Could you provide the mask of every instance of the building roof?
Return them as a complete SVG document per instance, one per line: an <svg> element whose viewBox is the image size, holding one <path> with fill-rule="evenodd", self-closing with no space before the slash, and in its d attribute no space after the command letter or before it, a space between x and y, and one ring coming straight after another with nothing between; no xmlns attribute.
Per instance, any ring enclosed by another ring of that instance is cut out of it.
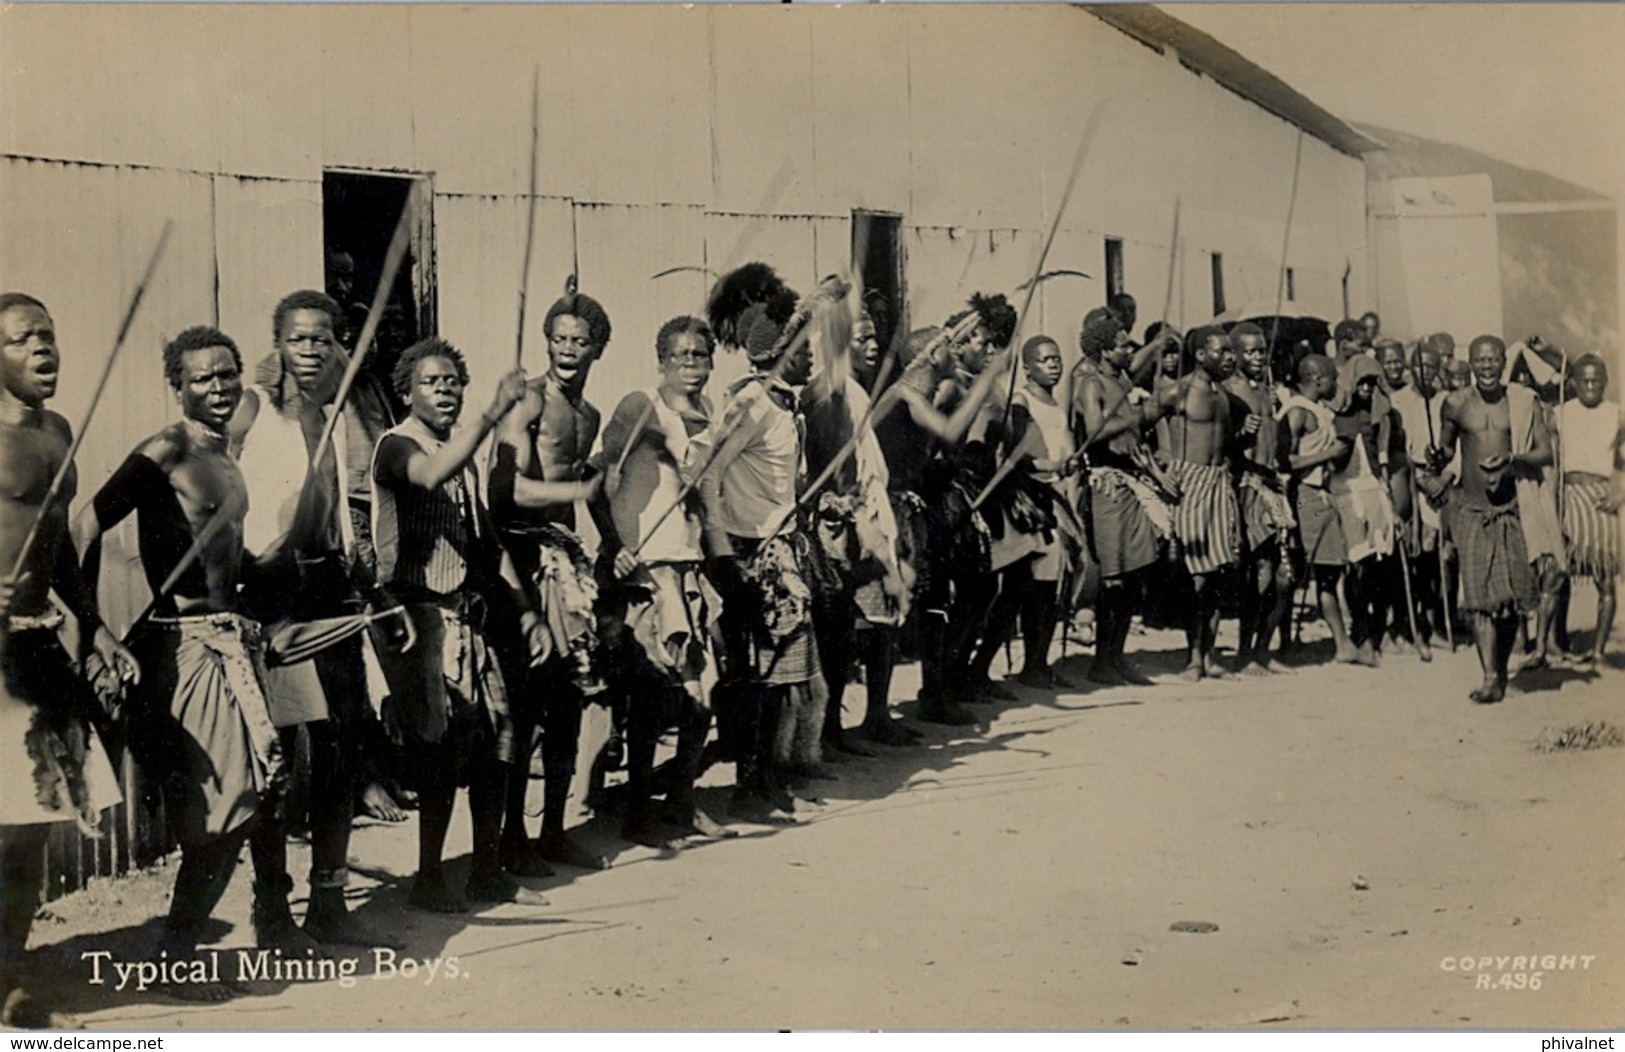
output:
<svg viewBox="0 0 1625 1052"><path fill-rule="evenodd" d="M1362 133L1381 145L1367 160L1368 179L1375 182L1408 177L1434 177L1485 174L1491 178L1496 203L1523 202L1608 202L1608 198L1597 192L1543 172L1515 165L1459 145L1362 123L1357 126Z"/></svg>
<svg viewBox="0 0 1625 1052"><path fill-rule="evenodd" d="M1344 153L1357 156L1382 148L1380 144L1301 94L1279 78L1212 37L1149 3L1080 4L1095 16L1160 53L1172 48L1184 66L1208 77L1251 102L1293 124Z"/></svg>

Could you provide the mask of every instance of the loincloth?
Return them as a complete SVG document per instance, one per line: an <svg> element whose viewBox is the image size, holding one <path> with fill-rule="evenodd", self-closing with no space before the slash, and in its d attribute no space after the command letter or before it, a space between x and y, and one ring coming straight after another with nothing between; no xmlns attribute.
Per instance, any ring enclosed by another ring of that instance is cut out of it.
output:
<svg viewBox="0 0 1625 1052"><path fill-rule="evenodd" d="M545 523L527 530L527 537L537 545L538 563L534 578L539 607L537 611L547 629L532 645L531 666L536 667L556 659L565 663L577 688L587 695L603 690L596 663L598 646L594 607L597 597L597 584L591 563L580 540L572 532L560 526Z"/></svg>
<svg viewBox="0 0 1625 1052"><path fill-rule="evenodd" d="M1534 578L1516 503L1487 508L1458 500L1452 515L1452 535L1458 554L1462 595L1461 610L1495 617L1521 615L1534 607L1537 596Z"/></svg>
<svg viewBox="0 0 1625 1052"><path fill-rule="evenodd" d="M398 742L432 744L450 741L459 783L466 783L469 764L495 759L515 763L519 756L506 684L495 653L487 641L477 603L463 602L460 595L437 602L416 602L405 604L416 633L416 644L403 654L389 647L377 647L378 659L390 691L390 703L385 712L385 725Z"/></svg>
<svg viewBox="0 0 1625 1052"><path fill-rule="evenodd" d="M172 832L183 846L203 842L234 830L253 817L264 802L282 794L287 772L278 734L271 721L266 694L260 624L237 614L217 613L150 620L135 641L143 678L131 714L130 743L147 771L158 778Z"/></svg>
<svg viewBox="0 0 1625 1052"><path fill-rule="evenodd" d="M1611 483L1604 479L1571 479L1565 481L1563 508L1563 530L1566 540L1570 574L1610 580L1620 573L1619 519L1617 513L1604 512L1597 505L1598 501L1610 497Z"/></svg>
<svg viewBox="0 0 1625 1052"><path fill-rule="evenodd" d="M1297 489L1296 508L1299 536L1306 561L1313 566L1343 567L1348 563L1348 548L1342 526L1342 520L1330 495L1322 488L1301 483Z"/></svg>
<svg viewBox="0 0 1625 1052"><path fill-rule="evenodd" d="M1169 473L1179 484L1181 497L1173 512L1174 531L1180 542L1183 562L1192 575L1211 574L1240 561L1240 511L1225 465L1205 465L1176 459L1168 466Z"/></svg>
<svg viewBox="0 0 1625 1052"><path fill-rule="evenodd" d="M55 630L63 621L59 614L48 618L12 618L5 651L0 660L7 690L18 704L0 708L0 826L74 822L85 835L95 835L101 810L121 802L117 780L90 721L100 710L92 689L77 673Z"/></svg>
<svg viewBox="0 0 1625 1052"><path fill-rule="evenodd" d="M1246 545L1249 550L1257 550L1273 543L1285 550L1296 523L1291 503L1285 494L1275 489L1258 476L1249 472L1242 474L1239 495L1239 503Z"/></svg>
<svg viewBox="0 0 1625 1052"><path fill-rule="evenodd" d="M1137 571L1151 565L1158 559L1160 541L1169 535L1173 525L1167 507L1145 482L1117 467L1095 466L1090 469L1090 509L1094 552L1103 577L1110 578ZM1158 530L1157 518L1166 521L1166 529Z"/></svg>

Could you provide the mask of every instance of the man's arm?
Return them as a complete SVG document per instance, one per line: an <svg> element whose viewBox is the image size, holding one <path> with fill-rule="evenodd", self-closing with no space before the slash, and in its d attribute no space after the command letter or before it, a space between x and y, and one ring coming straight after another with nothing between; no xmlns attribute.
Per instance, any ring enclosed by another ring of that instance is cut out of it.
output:
<svg viewBox="0 0 1625 1052"><path fill-rule="evenodd" d="M1291 451L1287 459L1288 467L1295 473L1301 473L1323 464L1332 462L1346 455L1351 447L1349 440L1335 435L1333 444L1327 449L1316 453L1305 454L1300 452L1303 439L1309 433L1306 426L1311 417L1308 411L1294 406L1288 411L1285 422L1288 447Z"/></svg>
<svg viewBox="0 0 1625 1052"><path fill-rule="evenodd" d="M766 427L766 414L762 411L759 401L770 396L758 386L754 391L748 389L740 393L724 413L718 429L722 435L721 444L707 462L696 483L703 510L704 532L708 554L713 558L731 558L734 554L731 542L726 531L721 480L726 467L748 446L759 439Z"/></svg>
<svg viewBox="0 0 1625 1052"><path fill-rule="evenodd" d="M1130 387L1121 393L1113 391L1111 395L1114 404L1108 417L1106 400L1107 388L1100 375L1091 375L1085 382L1084 407L1085 449L1106 442L1120 435L1142 429L1147 423L1161 415L1157 403L1145 398L1143 393L1138 401L1133 394L1138 388Z"/></svg>
<svg viewBox="0 0 1625 1052"><path fill-rule="evenodd" d="M503 377L491 404L479 417L476 425L455 431L435 453L425 453L410 442L404 443L416 452L403 464L400 479L422 489L435 489L466 467L487 435L525 394L524 373L517 369Z"/></svg>

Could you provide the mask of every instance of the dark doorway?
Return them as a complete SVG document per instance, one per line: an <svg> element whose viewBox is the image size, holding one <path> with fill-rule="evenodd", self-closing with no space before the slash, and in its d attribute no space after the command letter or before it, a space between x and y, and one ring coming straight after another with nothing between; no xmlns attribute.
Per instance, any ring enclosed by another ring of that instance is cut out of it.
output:
<svg viewBox="0 0 1625 1052"><path fill-rule="evenodd" d="M1123 242L1120 238L1106 238L1104 241L1107 299L1122 294L1125 290Z"/></svg>
<svg viewBox="0 0 1625 1052"><path fill-rule="evenodd" d="M875 323L877 340L882 347L887 347L898 333L907 331L905 296L906 288L900 214L855 210L852 214L852 239L854 256L859 256L865 305Z"/></svg>
<svg viewBox="0 0 1625 1052"><path fill-rule="evenodd" d="M366 370L387 390L390 372L403 349L422 337L434 334L437 328L432 237L431 194L427 181L415 176L328 169L323 174L323 206L326 291L338 301L345 314L340 326L342 343L353 350L378 285L393 232L414 189L418 195L417 211L406 255L395 278Z"/></svg>

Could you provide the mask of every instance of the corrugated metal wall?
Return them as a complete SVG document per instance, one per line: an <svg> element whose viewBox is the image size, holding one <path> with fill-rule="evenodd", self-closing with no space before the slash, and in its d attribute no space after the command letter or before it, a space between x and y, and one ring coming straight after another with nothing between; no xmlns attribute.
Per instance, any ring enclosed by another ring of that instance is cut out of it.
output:
<svg viewBox="0 0 1625 1052"><path fill-rule="evenodd" d="M701 310L710 279L702 270L764 258L800 289L848 263L854 207L900 214L913 325L938 323L975 290L1007 292L1030 276L1094 101L1111 99L1046 266L1087 271L1042 285L1024 331L1053 334L1071 356L1081 314L1104 299L1103 238L1123 239L1127 282L1147 323L1162 311L1175 198L1181 201L1181 234L1170 314L1182 326L1209 318L1208 258L1222 251L1230 304L1273 296L1298 129L1072 6L912 7L229 6L14 6L0 38L0 288L28 289L52 306L67 360L59 410L78 416L130 288L165 218L177 221L176 237L79 462L87 492L173 412L157 357L163 339L189 324L216 323L237 339L251 362L268 351L270 310L283 293L322 282L322 171L333 167L421 175L430 182L440 332L469 355L477 403L511 362L529 161L532 69L539 70L539 194L525 364L539 372L545 358L538 322L571 268L612 313L616 335L587 392L606 414L626 392L649 384L653 333L668 316ZM1300 302L1335 315L1345 260L1354 265L1354 304L1365 303L1365 187L1362 163L1306 137L1291 248ZM102 594L115 624L142 604L125 529L114 541ZM744 370L742 361L721 361L716 388Z"/></svg>

